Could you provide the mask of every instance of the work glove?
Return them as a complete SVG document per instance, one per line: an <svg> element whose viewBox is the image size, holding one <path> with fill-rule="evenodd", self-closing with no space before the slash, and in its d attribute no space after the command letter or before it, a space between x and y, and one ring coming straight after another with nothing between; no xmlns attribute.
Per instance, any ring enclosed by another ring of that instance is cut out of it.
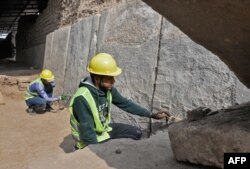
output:
<svg viewBox="0 0 250 169"><path fill-rule="evenodd" d="M165 117L167 121L168 120L170 116L171 116L169 112L165 111L162 111L161 109L161 111L154 113L151 114L151 118L159 120L160 119L164 119Z"/></svg>

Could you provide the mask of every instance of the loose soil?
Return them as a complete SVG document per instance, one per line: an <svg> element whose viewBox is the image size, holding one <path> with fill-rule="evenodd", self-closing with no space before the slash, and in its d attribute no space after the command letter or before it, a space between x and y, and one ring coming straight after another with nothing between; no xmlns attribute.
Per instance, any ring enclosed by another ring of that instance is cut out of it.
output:
<svg viewBox="0 0 250 169"><path fill-rule="evenodd" d="M2 79L0 82L0 91L2 93L5 104L0 104L0 136L1 140L0 145L0 169L67 169L71 168L78 169L109 169L113 168L122 169L164 169L168 168L177 169L191 169L196 168L204 169L204 167L181 163L179 163L174 160L167 132L159 132L148 139L137 141L126 139L111 140L106 143L95 145L91 145L84 149L72 152L74 143L70 135L69 114L67 109L57 111L56 113L48 112L44 114L36 115L30 115L25 111L26 107L24 100L24 89L19 87L14 78L21 79L33 78L37 76L39 71L27 68L14 67L17 69L4 68L0 63L0 77L7 76L8 81ZM59 106L54 105L56 110Z"/></svg>

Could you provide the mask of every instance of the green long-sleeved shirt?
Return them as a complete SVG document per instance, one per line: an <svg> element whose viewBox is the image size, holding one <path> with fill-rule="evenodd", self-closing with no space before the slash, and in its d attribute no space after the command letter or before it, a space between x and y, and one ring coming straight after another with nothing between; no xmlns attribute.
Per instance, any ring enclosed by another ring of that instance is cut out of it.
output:
<svg viewBox="0 0 250 169"><path fill-rule="evenodd" d="M95 125L91 110L87 102L83 96L79 96L75 98L73 105L73 113L77 121L79 122L80 126L80 136L81 140L83 140L85 144L94 144L98 143L97 141L96 134L94 130ZM111 91L112 99L112 103L121 109L129 113L145 117L149 117L151 116L151 112L128 99L124 97L119 93L115 87L112 87ZM108 110L108 102L106 98L106 92L102 91L98 89L94 86L90 77L88 77L81 81L79 87L83 86L88 88L92 95L96 103L101 119L101 121L106 119L103 117L106 117Z"/></svg>

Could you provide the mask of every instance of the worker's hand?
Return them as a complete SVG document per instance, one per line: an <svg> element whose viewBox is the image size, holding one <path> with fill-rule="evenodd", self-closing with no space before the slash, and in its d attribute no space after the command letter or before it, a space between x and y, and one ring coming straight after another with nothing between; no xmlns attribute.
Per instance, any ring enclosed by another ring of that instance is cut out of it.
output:
<svg viewBox="0 0 250 169"><path fill-rule="evenodd" d="M166 118L168 120L169 117L171 116L169 112L165 111L160 111L156 113L152 113L151 118L159 120L159 119L163 119Z"/></svg>

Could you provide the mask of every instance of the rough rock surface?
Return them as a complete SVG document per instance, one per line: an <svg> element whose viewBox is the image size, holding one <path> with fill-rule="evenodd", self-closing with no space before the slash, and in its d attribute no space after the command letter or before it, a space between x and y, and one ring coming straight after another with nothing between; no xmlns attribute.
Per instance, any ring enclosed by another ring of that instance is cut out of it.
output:
<svg viewBox="0 0 250 169"><path fill-rule="evenodd" d="M114 8L103 12L97 15L86 18L72 25L59 29L47 36L44 64L45 67L50 68L55 72L58 89L58 96L62 91L72 96L77 88L80 79L88 75L86 68L88 61L95 53L104 52L112 54L116 59L123 72L120 76L116 77L116 81L115 85L124 96L136 102L149 110L168 109L172 115L181 118L185 117L184 112L188 111L200 106L205 106L214 109L218 109L232 105L236 103L241 103L249 100L250 92L245 86L241 84L234 74L230 70L218 57L198 44L193 41L186 35L147 5L139 0L131 2L122 2ZM112 110L113 121L127 123L146 128L148 127L148 119L134 116L124 112L119 109L114 107Z"/></svg>
<svg viewBox="0 0 250 169"><path fill-rule="evenodd" d="M250 44L250 9L250 2L246 0L237 1L219 0L200 1L198 0L187 0L183 1L179 0L142 0L148 3L154 9L163 15L168 20L180 29L192 39L217 55L230 67L248 88L250 87L250 77L249 70L250 60L249 58L250 52L249 48Z"/></svg>
<svg viewBox="0 0 250 169"><path fill-rule="evenodd" d="M59 14L60 22L60 26L62 26L74 23L78 20L82 18L97 14L98 14L103 11L113 7L122 0L73 0L75 1L69 0L59 0L58 3L60 13Z"/></svg>
<svg viewBox="0 0 250 169"><path fill-rule="evenodd" d="M180 122L175 123L169 126L169 136L171 143L172 150L175 157L178 161L182 161L205 165L206 166L214 166L222 168L224 163L223 158L225 152L250 152L250 102L243 104L216 111L212 111L202 118L198 120L194 120L193 116L187 116L193 120L188 119ZM196 109L193 113L198 117L205 112L201 109Z"/></svg>

